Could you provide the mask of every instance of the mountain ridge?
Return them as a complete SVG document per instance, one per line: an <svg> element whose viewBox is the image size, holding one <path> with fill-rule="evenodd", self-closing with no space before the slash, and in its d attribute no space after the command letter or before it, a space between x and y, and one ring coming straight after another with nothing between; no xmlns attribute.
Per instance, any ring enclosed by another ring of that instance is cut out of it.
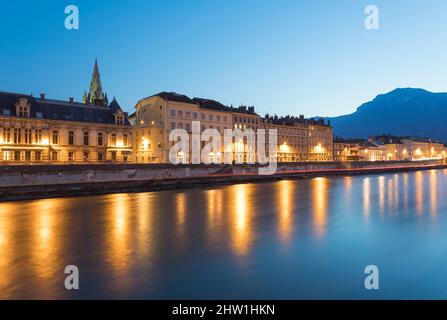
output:
<svg viewBox="0 0 447 320"><path fill-rule="evenodd" d="M387 134L402 136L415 136L432 138L443 142L447 142L447 92L436 93L420 88L397 88L389 92L378 95L372 100L362 104L353 113L336 117L326 117L325 119L330 120L334 130L334 135L343 138L366 138L372 135Z"/></svg>

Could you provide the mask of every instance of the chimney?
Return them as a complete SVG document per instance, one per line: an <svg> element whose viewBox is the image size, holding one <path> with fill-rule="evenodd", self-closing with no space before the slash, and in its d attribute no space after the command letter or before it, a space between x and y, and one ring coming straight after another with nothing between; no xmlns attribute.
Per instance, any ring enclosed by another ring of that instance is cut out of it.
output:
<svg viewBox="0 0 447 320"><path fill-rule="evenodd" d="M70 104L73 104L74 102L74 97L70 97L69 100Z"/></svg>
<svg viewBox="0 0 447 320"><path fill-rule="evenodd" d="M252 107L248 107L248 111L252 113L254 113L255 109L254 110L254 106L250 106Z"/></svg>
<svg viewBox="0 0 447 320"><path fill-rule="evenodd" d="M40 96L40 100L45 100L45 93L41 93Z"/></svg>

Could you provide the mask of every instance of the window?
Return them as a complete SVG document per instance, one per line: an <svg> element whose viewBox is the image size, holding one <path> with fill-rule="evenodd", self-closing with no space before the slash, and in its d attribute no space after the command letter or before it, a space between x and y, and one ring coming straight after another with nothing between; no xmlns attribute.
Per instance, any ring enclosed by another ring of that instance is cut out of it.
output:
<svg viewBox="0 0 447 320"><path fill-rule="evenodd" d="M124 116L122 115L116 115L116 124L121 125L125 124L124 123Z"/></svg>
<svg viewBox="0 0 447 320"><path fill-rule="evenodd" d="M98 161L103 161L104 160L104 156L103 152L98 152Z"/></svg>
<svg viewBox="0 0 447 320"><path fill-rule="evenodd" d="M178 117L181 117L179 118L183 117L183 111L178 111Z"/></svg>
<svg viewBox="0 0 447 320"><path fill-rule="evenodd" d="M58 159L58 152L56 151L52 151L51 154L51 160L53 161L57 161Z"/></svg>
<svg viewBox="0 0 447 320"><path fill-rule="evenodd" d="M32 129L30 128L25 128L24 131L24 143L27 144L31 144L32 142Z"/></svg>
<svg viewBox="0 0 447 320"><path fill-rule="evenodd" d="M116 161L117 159L117 152L116 151L112 151L111 153L111 157L112 161Z"/></svg>
<svg viewBox="0 0 447 320"><path fill-rule="evenodd" d="M123 144L126 148L128 145L128 136L129 135L125 134L123 136Z"/></svg>
<svg viewBox="0 0 447 320"><path fill-rule="evenodd" d="M9 128L4 128L3 131L3 142L6 143L10 143L11 141L11 129Z"/></svg>
<svg viewBox="0 0 447 320"><path fill-rule="evenodd" d="M198 118L198 113L196 112L194 112L193 116L194 120L197 120Z"/></svg>
<svg viewBox="0 0 447 320"><path fill-rule="evenodd" d="M74 161L75 159L75 152L73 151L69 151L68 154L68 161Z"/></svg>
<svg viewBox="0 0 447 320"><path fill-rule="evenodd" d="M202 121L205 121L206 117L207 116L203 113L202 112L201 117Z"/></svg>
<svg viewBox="0 0 447 320"><path fill-rule="evenodd" d="M25 151L25 161L31 161L31 151Z"/></svg>
<svg viewBox="0 0 447 320"><path fill-rule="evenodd" d="M188 133L191 132L191 126L188 122L186 125L186 130Z"/></svg>
<svg viewBox="0 0 447 320"><path fill-rule="evenodd" d="M191 112L186 112L186 118L189 119L190 119L191 114L189 113Z"/></svg>
<svg viewBox="0 0 447 320"><path fill-rule="evenodd" d="M42 156L41 151L35 151L35 153L34 157L35 161L40 161L42 160Z"/></svg>
<svg viewBox="0 0 447 320"><path fill-rule="evenodd" d="M209 114L209 121L213 121L213 115L211 114Z"/></svg>
<svg viewBox="0 0 447 320"><path fill-rule="evenodd" d="M111 134L111 140L110 138L111 146L114 147L116 146L116 134Z"/></svg>
<svg viewBox="0 0 447 320"><path fill-rule="evenodd" d="M223 120L224 118L224 122L227 122L227 116L224 116Z"/></svg>
<svg viewBox="0 0 447 320"><path fill-rule="evenodd" d="M19 151L14 151L14 161L21 161L21 152Z"/></svg>
<svg viewBox="0 0 447 320"><path fill-rule="evenodd" d="M87 151L83 152L83 161L89 161L89 153L90 152Z"/></svg>
<svg viewBox="0 0 447 320"><path fill-rule="evenodd" d="M20 144L21 142L21 138L22 132L20 128L14 128L14 143L16 144Z"/></svg>
<svg viewBox="0 0 447 320"><path fill-rule="evenodd" d="M216 119L219 123L221 120L221 119L220 115L218 115L217 114Z"/></svg>
<svg viewBox="0 0 447 320"><path fill-rule="evenodd" d="M97 141L98 146L103 146L103 134L104 133L100 132L98 134L98 143Z"/></svg>
<svg viewBox="0 0 447 320"><path fill-rule="evenodd" d="M171 110L171 116L174 117L176 116L176 110Z"/></svg>
<svg viewBox="0 0 447 320"><path fill-rule="evenodd" d="M86 146L90 145L89 144L89 133L88 131L84 131L83 136L83 144Z"/></svg>
<svg viewBox="0 0 447 320"><path fill-rule="evenodd" d="M40 144L42 139L42 130L40 129L35 129L35 142L36 144Z"/></svg>
<svg viewBox="0 0 447 320"><path fill-rule="evenodd" d="M29 113L30 109L27 105L23 106L22 105L18 107L18 117L29 117Z"/></svg>
<svg viewBox="0 0 447 320"><path fill-rule="evenodd" d="M171 130L173 130L177 127L176 126L175 122L172 122L171 125Z"/></svg>
<svg viewBox="0 0 447 320"><path fill-rule="evenodd" d="M53 130L52 133L52 144L57 145L59 143L58 140L58 130ZM57 158L57 155L56 156Z"/></svg>
<svg viewBox="0 0 447 320"><path fill-rule="evenodd" d="M178 126L179 129L183 129L183 123L179 123Z"/></svg>
<svg viewBox="0 0 447 320"><path fill-rule="evenodd" d="M2 160L5 161L11 161L13 157L13 152L11 151L3 151L3 156Z"/></svg>
<svg viewBox="0 0 447 320"><path fill-rule="evenodd" d="M68 144L73 146L74 144L74 131L69 131L68 134Z"/></svg>

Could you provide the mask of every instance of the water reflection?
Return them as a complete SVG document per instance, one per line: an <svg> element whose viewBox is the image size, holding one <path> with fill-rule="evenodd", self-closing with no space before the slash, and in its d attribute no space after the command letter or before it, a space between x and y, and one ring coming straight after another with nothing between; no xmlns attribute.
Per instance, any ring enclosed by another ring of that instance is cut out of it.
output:
<svg viewBox="0 0 447 320"><path fill-rule="evenodd" d="M419 216L423 214L424 200L424 189L423 191L424 185L424 172L420 171L419 171L415 173L415 187L414 187L416 194L416 212Z"/></svg>
<svg viewBox="0 0 447 320"><path fill-rule="evenodd" d="M328 198L327 200L328 184L328 178L323 177L319 177L312 180L312 189L313 201L312 208L313 206L314 229L316 236L323 236L326 230L327 216L327 206Z"/></svg>
<svg viewBox="0 0 447 320"><path fill-rule="evenodd" d="M56 203L60 201L59 199L38 200L36 204L36 212L31 230L34 230L30 244L33 248L30 250L33 254L32 260L35 274L40 278L42 282L47 281L52 277L57 270L62 270L60 269L56 254L59 250L60 240L57 236L56 226L62 228L61 220L57 220Z"/></svg>
<svg viewBox="0 0 447 320"><path fill-rule="evenodd" d="M379 208L381 215L384 211L385 203L385 182L386 178L384 176L380 176L378 179L379 197ZM369 195L368 197L368 202L369 200ZM368 187L369 189L369 186Z"/></svg>
<svg viewBox="0 0 447 320"><path fill-rule="evenodd" d="M419 254L426 254L424 261L429 261L433 252L438 263L446 244L444 235L435 230L445 230L447 225L445 196L442 186L447 182L447 171L440 172L435 170L410 173L279 181L259 184L244 184L208 189L198 189L91 197L0 203L0 298L55 298L68 296L63 287L64 267L68 264L80 264L82 276L89 289L82 293L94 298L205 298L234 297L234 292L244 292L247 299L261 292L272 292L273 298L304 297L318 285L325 288L327 278L346 279L336 270L345 270L361 264L373 257L388 261L390 252L398 252L405 255L406 262L417 264ZM267 275L274 273L281 286L265 280ZM329 260L341 264L323 273ZM435 219L413 219L423 214L427 210ZM430 243L439 243L439 248L427 247L427 236L434 237ZM294 272L292 266L298 265L301 272ZM413 250L406 250L409 241ZM430 230L426 224L426 220L431 221ZM283 284L291 284L285 291ZM405 223L399 218L405 214Z"/></svg>
<svg viewBox="0 0 447 320"><path fill-rule="evenodd" d="M437 214L437 204L438 200L437 195L438 189L438 185L437 181L438 177L438 172L434 170L433 170L429 172L430 178L430 211L432 216L436 216Z"/></svg>
<svg viewBox="0 0 447 320"><path fill-rule="evenodd" d="M352 200L352 183L353 177L349 176L345 176L347 177L344 177L345 195L345 201L346 203L350 203Z"/></svg>
<svg viewBox="0 0 447 320"><path fill-rule="evenodd" d="M230 209L231 229L232 246L235 253L239 255L245 255L249 252L250 244L252 237L252 230L253 226L250 222L250 219L253 213L249 210L251 209L249 205L251 190L251 185L245 184L231 186L232 192L232 199L234 199L232 208Z"/></svg>
<svg viewBox="0 0 447 320"><path fill-rule="evenodd" d="M224 191L220 189L214 189L206 191L207 215L207 231L209 240L213 246L217 244L220 240L221 235L221 231L223 227L223 208L224 202L223 197Z"/></svg>
<svg viewBox="0 0 447 320"><path fill-rule="evenodd" d="M130 227L131 219L129 211L129 206L131 198L126 194L117 194L108 196L106 210L105 212L110 212L110 219L106 219L106 231L103 235L106 237L107 249L105 253L107 258L107 261L109 266L117 277L123 277L129 269L131 260L130 258L131 252L131 236Z"/></svg>
<svg viewBox="0 0 447 320"><path fill-rule="evenodd" d="M0 294L0 298L12 298L10 293L6 292L6 288L13 286L13 282L17 280L14 274L14 269L12 268L14 264L14 259L15 245L12 233L15 227L14 225L16 220L11 217L10 212L14 210L14 204L0 204L0 271Z"/></svg>
<svg viewBox="0 0 447 320"><path fill-rule="evenodd" d="M370 205L371 207L370 198L370 179L371 178L367 177L363 179L363 212L365 217L368 218L370 214Z"/></svg>
<svg viewBox="0 0 447 320"><path fill-rule="evenodd" d="M291 235L293 231L293 217L294 207L296 204L296 200L294 197L296 184L292 181L288 180L285 180L278 182L277 187L278 202L277 206L278 210L279 226L279 234L280 238L283 242L288 243L291 239Z"/></svg>

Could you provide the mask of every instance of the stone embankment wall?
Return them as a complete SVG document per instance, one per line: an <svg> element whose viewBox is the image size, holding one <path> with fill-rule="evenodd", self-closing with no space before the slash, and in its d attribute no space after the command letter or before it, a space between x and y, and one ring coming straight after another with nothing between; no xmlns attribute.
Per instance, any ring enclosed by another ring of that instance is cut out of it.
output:
<svg viewBox="0 0 447 320"><path fill-rule="evenodd" d="M244 182L250 182L289 178L302 178L318 176L362 174L405 171L438 168L443 168L442 162L438 160L417 162L312 162L296 163L278 163L276 175L258 175L258 165L182 165L160 164L111 164L59 165L0 166L0 201L52 197L85 195L124 192L150 191L166 189L217 185Z"/></svg>

